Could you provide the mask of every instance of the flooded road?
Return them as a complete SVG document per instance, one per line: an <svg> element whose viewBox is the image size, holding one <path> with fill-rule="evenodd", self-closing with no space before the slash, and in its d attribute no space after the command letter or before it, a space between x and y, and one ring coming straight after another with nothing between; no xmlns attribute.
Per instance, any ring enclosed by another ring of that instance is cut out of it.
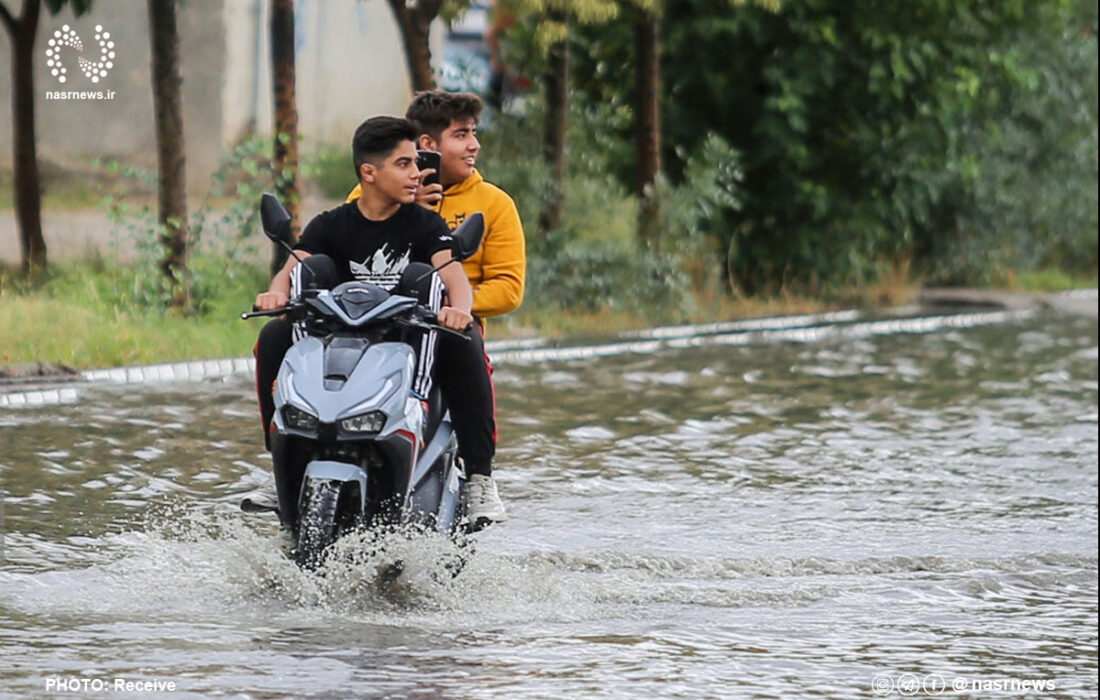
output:
<svg viewBox="0 0 1100 700"><path fill-rule="evenodd" d="M496 474L512 520L478 535L465 569L452 581L438 574L451 546L433 541L392 542L387 554L411 563L396 587L377 586L377 561L330 565L324 576L302 573L278 551L274 518L239 513L240 497L269 483L269 463L259 438L250 377L152 386L94 386L67 405L0 411L3 561L0 571L0 697L53 697L70 693L119 697L309 697L600 698L647 697L1023 695L1097 697L1097 324L1095 318L1048 317L921 333L853 334L633 352L606 357L512 356L497 369L501 443Z"/></svg>

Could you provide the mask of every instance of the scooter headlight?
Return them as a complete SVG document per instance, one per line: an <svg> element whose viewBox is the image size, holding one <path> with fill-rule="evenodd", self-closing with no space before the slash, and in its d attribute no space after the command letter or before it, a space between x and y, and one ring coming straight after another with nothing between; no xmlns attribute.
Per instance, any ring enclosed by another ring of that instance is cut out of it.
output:
<svg viewBox="0 0 1100 700"><path fill-rule="evenodd" d="M317 417L288 403L283 410L283 418L288 428L295 430L306 432L316 431L320 422Z"/></svg>
<svg viewBox="0 0 1100 700"><path fill-rule="evenodd" d="M381 411L374 411L342 419L339 423L341 430L353 433L376 433L381 431L385 424L386 420L386 415Z"/></svg>

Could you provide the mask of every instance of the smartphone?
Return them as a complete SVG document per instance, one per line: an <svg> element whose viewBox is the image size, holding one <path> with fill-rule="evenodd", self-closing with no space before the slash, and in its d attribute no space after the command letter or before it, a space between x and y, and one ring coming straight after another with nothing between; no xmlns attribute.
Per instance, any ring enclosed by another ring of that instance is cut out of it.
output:
<svg viewBox="0 0 1100 700"><path fill-rule="evenodd" d="M440 180L441 155L438 151L422 150L417 150L417 166L419 170L432 169L436 171L422 180L423 185L437 184Z"/></svg>

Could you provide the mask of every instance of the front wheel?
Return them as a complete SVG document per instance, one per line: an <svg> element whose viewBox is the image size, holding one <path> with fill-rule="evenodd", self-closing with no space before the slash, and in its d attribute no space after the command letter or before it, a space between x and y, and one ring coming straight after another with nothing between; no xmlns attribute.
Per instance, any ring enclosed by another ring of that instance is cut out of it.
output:
<svg viewBox="0 0 1100 700"><path fill-rule="evenodd" d="M297 546L295 550L295 560L301 566L308 569L315 569L322 564L326 549L346 530L351 514L347 512L341 512L341 486L343 482L328 480L308 480L300 508ZM344 499L345 511L348 499Z"/></svg>

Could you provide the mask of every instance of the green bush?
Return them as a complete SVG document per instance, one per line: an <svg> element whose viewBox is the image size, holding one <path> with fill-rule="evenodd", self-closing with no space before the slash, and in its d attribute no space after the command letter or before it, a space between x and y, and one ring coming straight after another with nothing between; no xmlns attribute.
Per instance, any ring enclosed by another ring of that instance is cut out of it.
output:
<svg viewBox="0 0 1100 700"><path fill-rule="evenodd" d="M228 292L240 293L249 288L246 301L267 282L261 279L266 275L258 264L260 245L266 245L266 239L259 235L259 200L264 192L273 190L279 177L273 170L270 158L272 148L270 139L250 138L227 151L212 178L212 189L198 207L192 209L188 219L189 241L188 283L191 293L191 312L201 316L223 308L219 301ZM167 307L170 294L159 265L164 253L159 240L160 229L155 208L147 202L134 201L128 194L138 184L156 186L156 173L111 161L100 166L119 184L116 191L102 200L114 226L112 258L120 259L121 250L136 251L136 260L124 274L105 276L106 283L113 284L112 295L123 305L159 310Z"/></svg>
<svg viewBox="0 0 1100 700"><path fill-rule="evenodd" d="M718 207L710 218L722 241L710 254L728 259L732 280L745 291L769 293L783 289L818 294L872 281L885 260L912 259L915 272L936 283L979 283L1039 264L1094 268L1097 261L1097 97L1096 4L1073 0L1040 0L1026 3L995 0L917 0L891 4L822 0L776 3L716 3L709 0L670 0L664 7L662 49L664 159L670 180L680 184L702 144L716 132L737 151L744 178L736 189L740 205ZM628 20L574 28L573 82L584 110L605 113L603 138L618 149L607 170L628 184L632 177L631 126L633 34Z"/></svg>
<svg viewBox="0 0 1100 700"><path fill-rule="evenodd" d="M342 201L355 184L355 174L349 148L326 144L320 144L302 158L302 172L303 178L313 184L326 199Z"/></svg>
<svg viewBox="0 0 1100 700"><path fill-rule="evenodd" d="M534 98L521 114L492 115L481 130L483 147L479 168L489 180L505 189L516 201L525 227L528 259L527 314L541 309L586 311L617 310L642 316L656 312L667 320L679 319L691 308L693 280L686 270L685 262L696 257L716 233L710 225L716 207L737 205L736 187L739 177L736 154L719 137L710 138L692 161L689 178L679 186L661 185L666 246L652 251L639 247L635 235L638 200L608 171L616 149L603 148L613 130L606 128L607 121L622 118L613 109L576 110L572 111L564 208L559 228L542 234L537 229L538 215L551 188L549 171L539 156L542 102Z"/></svg>

